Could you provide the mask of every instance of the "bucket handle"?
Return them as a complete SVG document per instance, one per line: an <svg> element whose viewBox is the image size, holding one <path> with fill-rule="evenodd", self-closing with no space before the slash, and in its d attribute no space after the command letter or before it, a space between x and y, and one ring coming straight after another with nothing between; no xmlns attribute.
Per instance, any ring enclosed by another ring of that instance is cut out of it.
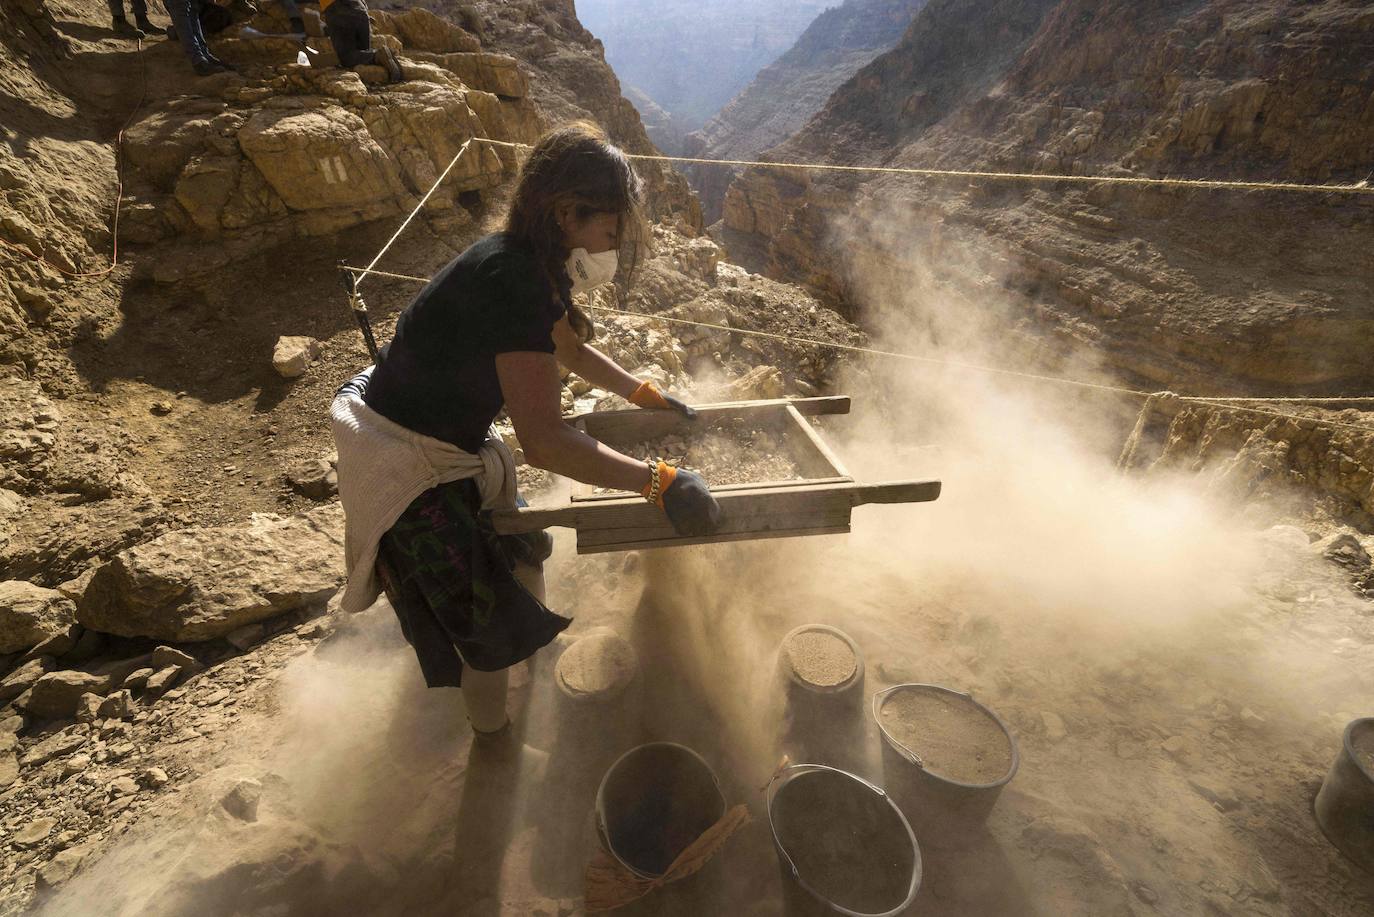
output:
<svg viewBox="0 0 1374 917"><path fill-rule="evenodd" d="M857 781L873 791L881 798L887 799L889 794L885 790L863 777L831 766L816 764L797 764L778 769L765 789L765 809L774 843L775 850L784 858L795 881L809 893L824 900L801 876L796 864L781 843L773 823L772 804L779 781L806 773L823 772L837 773ZM907 899L897 910L888 913L894 914L906 908L914 897L921 875L919 845L906 817L895 804L889 801L916 848L917 865ZM843 914L861 917L857 913L843 908L831 901L830 906Z"/></svg>
<svg viewBox="0 0 1374 917"><path fill-rule="evenodd" d="M887 791L861 776L831 766L816 764L798 764L781 768L773 775L765 789L765 811L768 815L770 831L774 834L775 847L786 860L789 868L793 875L802 885L807 887L791 857L778 841L773 827L772 806L780 780L787 780L806 773L823 772L839 773L861 783L882 798L887 798Z"/></svg>
<svg viewBox="0 0 1374 917"><path fill-rule="evenodd" d="M925 770L925 763L919 754L891 736L883 725L879 713L884 699L890 694L902 688L919 687L938 688L943 691L960 696L972 702L977 703L971 693L963 692L942 686L927 684L899 684L875 693L872 702L872 713L874 721L878 726L888 744L903 757L920 769Z"/></svg>

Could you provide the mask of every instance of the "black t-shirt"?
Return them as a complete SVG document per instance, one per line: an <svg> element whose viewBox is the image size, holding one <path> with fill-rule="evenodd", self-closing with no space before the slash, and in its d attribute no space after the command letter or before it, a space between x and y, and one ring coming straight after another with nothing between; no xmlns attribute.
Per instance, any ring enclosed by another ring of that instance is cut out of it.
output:
<svg viewBox="0 0 1374 917"><path fill-rule="evenodd" d="M564 314L563 294L556 294L528 245L502 233L481 238L440 271L401 314L392 341L383 348L363 400L375 411L411 430L455 444L466 451L476 452L484 441L490 425L505 403L493 360L497 354L520 351L553 353L552 326Z"/></svg>

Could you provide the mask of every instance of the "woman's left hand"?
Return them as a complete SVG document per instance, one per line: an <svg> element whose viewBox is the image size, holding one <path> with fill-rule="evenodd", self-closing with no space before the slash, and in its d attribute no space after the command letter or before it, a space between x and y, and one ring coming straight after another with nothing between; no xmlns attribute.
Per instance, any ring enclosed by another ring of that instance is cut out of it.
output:
<svg viewBox="0 0 1374 917"><path fill-rule="evenodd" d="M697 413L694 409L675 397L662 393L652 381L643 381L631 395L628 400L633 404L642 408L674 410L681 414L688 419L693 420L697 419Z"/></svg>

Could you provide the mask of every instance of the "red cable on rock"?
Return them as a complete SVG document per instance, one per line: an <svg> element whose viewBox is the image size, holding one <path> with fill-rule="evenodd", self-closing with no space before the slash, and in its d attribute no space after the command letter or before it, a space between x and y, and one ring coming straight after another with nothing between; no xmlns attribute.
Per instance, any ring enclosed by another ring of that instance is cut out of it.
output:
<svg viewBox="0 0 1374 917"><path fill-rule="evenodd" d="M122 145L125 132L146 101L147 87L146 61L142 58L143 44L142 39L137 39L137 52L141 67L141 94L138 102L117 133L115 144L117 192L112 222L112 256L110 266L98 271L78 272L69 271L30 251L25 247L0 237L0 244L44 265L65 276L81 279L105 276L112 272L118 265L119 252L118 247L118 227L123 194L122 169Z"/></svg>

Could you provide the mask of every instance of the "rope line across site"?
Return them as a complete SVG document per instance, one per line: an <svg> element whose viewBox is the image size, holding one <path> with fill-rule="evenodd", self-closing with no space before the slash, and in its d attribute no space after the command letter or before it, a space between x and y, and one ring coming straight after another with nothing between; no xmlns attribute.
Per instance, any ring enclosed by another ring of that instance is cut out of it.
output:
<svg viewBox="0 0 1374 917"><path fill-rule="evenodd" d="M786 343L807 345L994 374L1106 391L1148 399L1168 393L1146 391L1081 380L1018 371L955 360L950 360L789 335L654 314L634 312L607 306L589 305L590 310L633 318L709 329L776 340ZM1250 407L1241 402L1258 403L1276 402L1291 403L1374 403L1374 396L1326 397L1307 398L1297 397L1231 397L1178 395L1180 401L1216 405L1234 410L1353 430L1364 433L1374 433L1374 427L1321 418L1316 418ZM426 284L431 280L421 276L374 270L367 272L380 277ZM340 264L340 270L361 274L366 269Z"/></svg>
<svg viewBox="0 0 1374 917"><path fill-rule="evenodd" d="M1304 193L1374 195L1374 186L1365 181L1355 183L1328 185L1288 182L1216 179L1159 178L1139 176L1071 175L1052 173L941 169L931 168L794 162L786 161L729 160L643 154L625 154L633 160L739 167L911 175L942 178L983 179L1040 183L1068 183L1105 184L1253 191L1275 191ZM520 149L532 149L531 145L476 137L481 142L492 145Z"/></svg>
<svg viewBox="0 0 1374 917"><path fill-rule="evenodd" d="M1256 190L1374 193L1374 188L1365 185L1321 186L1284 183L1162 179L1113 176L1058 176L1039 173L1006 173L876 167L834 166L825 164L773 163L627 154L631 159L674 162L693 162L729 165L881 172L954 177L1064 181L1101 181L1142 185L1163 185ZM1117 393L1146 399L1147 407L1170 392L1155 393L1123 387L884 350L658 315L638 313L606 306L589 305L595 311L766 338L786 342L906 360ZM495 146L517 149L532 149L531 145L472 136L462 146L441 175L365 269L340 263L339 270L350 273L350 301L368 338L370 330L356 285L370 275L427 284L430 278L376 270L377 263L428 201L473 140ZM1242 403L1285 402L1374 402L1374 396L1318 399L1175 396L1184 402L1219 405L1232 410L1374 434L1374 427L1255 408ZM375 347L369 339L369 351Z"/></svg>

